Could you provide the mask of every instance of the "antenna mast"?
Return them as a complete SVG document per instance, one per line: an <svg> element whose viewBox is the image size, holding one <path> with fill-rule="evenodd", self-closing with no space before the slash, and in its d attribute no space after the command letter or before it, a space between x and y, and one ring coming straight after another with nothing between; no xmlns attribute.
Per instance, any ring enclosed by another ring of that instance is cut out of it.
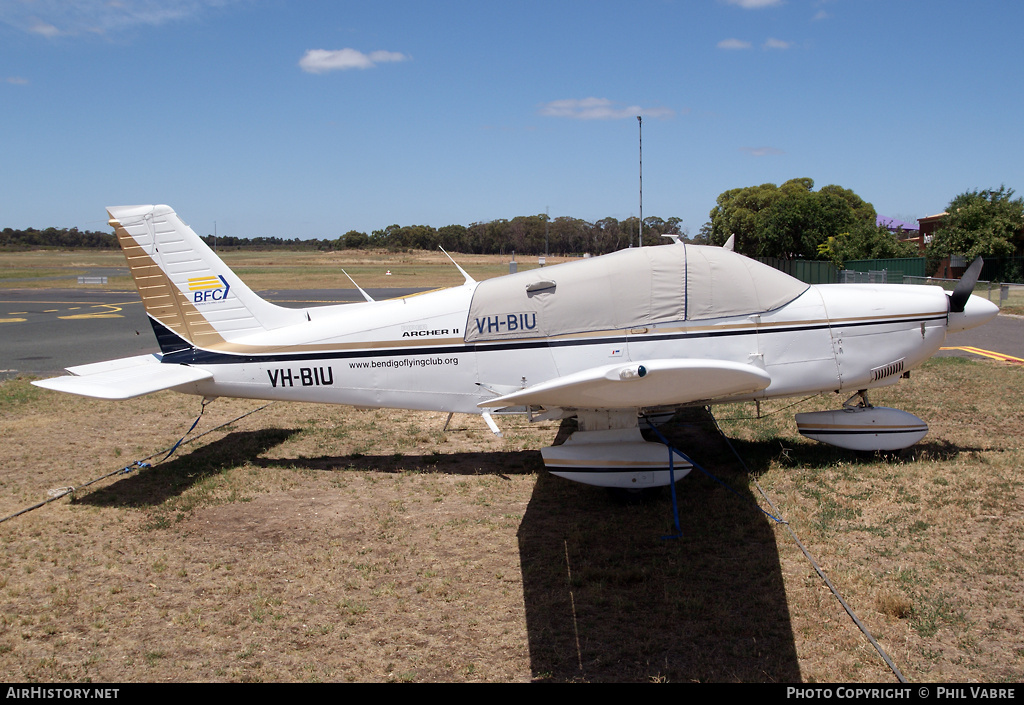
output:
<svg viewBox="0 0 1024 705"><path fill-rule="evenodd" d="M640 211L639 234L639 246L642 247L643 215L642 182L642 116L637 115L637 118L639 126L639 205Z"/></svg>

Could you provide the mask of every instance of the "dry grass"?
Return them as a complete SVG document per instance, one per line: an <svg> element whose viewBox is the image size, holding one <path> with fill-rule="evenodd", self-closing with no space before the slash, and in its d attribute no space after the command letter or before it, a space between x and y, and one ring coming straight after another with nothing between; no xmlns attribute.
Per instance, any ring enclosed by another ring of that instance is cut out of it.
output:
<svg viewBox="0 0 1024 705"><path fill-rule="evenodd" d="M363 288L392 287L436 288L463 284L463 277L442 252L426 251L399 252L347 250L334 252L249 252L231 251L219 253L227 265L253 289L259 291L282 289L353 289L342 268ZM103 251L40 251L3 253L0 257L0 288L42 288L58 286L74 286L75 278L97 268L123 268L126 275L109 277L106 285L79 285L83 287L135 291L134 283L128 275L124 257L119 250ZM475 279L481 280L509 273L510 256L453 254L454 259ZM538 258L518 256L516 261L519 271L538 267ZM564 257L547 257L548 266L566 261ZM65 277L64 282L56 281L51 277Z"/></svg>
<svg viewBox="0 0 1024 705"><path fill-rule="evenodd" d="M750 438L747 452L756 457L759 446L763 451L761 484L777 502L802 538L812 543L819 560L911 681L1019 681L1024 665L1024 586L1021 582L1024 520L1024 459L1020 439L1024 424L1024 371L1020 367L942 357L929 363L911 382L872 395L875 404L903 407L929 421L930 432L922 444L889 457L864 457L799 439L789 417L776 423L774 440L759 440L740 424L726 426L728 433ZM792 577L803 572L807 601L788 589L801 584L796 579L786 581L791 606L806 605L793 611L798 631L803 630L810 650L824 655L832 638L814 609L811 592L828 601L804 566L797 565ZM859 661L867 655L845 650L829 654L820 679L858 679Z"/></svg>
<svg viewBox="0 0 1024 705"><path fill-rule="evenodd" d="M861 456L804 440L796 434L790 410L758 420L721 421L751 470L743 471L700 412L682 416L672 427L673 440L738 490L734 495L696 471L679 484L682 538L663 540L672 529L668 497L645 505L621 504L604 492L543 474L537 448L550 443L560 428L504 417L505 438L496 438L474 417L457 416L446 431L444 415L280 403L183 448L166 463L110 479L3 524L0 575L0 668L11 681L894 681L894 677L822 584L783 528L773 525L753 506L759 482L906 677L913 681L1019 681L1024 665L1022 449L1024 370L995 363L943 358L872 400L916 412L931 423L924 443L893 457ZM168 446L191 424L198 400L168 393L118 404L61 396L13 379L0 385L0 515L43 499L50 488L78 484ZM209 407L198 430L209 429L257 405L221 399ZM718 418L752 415L751 405L716 409ZM815 399L802 407L833 406L835 399Z"/></svg>
<svg viewBox="0 0 1024 705"><path fill-rule="evenodd" d="M1003 312L1016 315L1024 315L1024 285L1018 284L1007 286L1007 299L1000 301L1001 293L997 290L993 290L989 296L990 300L998 304Z"/></svg>
<svg viewBox="0 0 1024 705"><path fill-rule="evenodd" d="M15 288L30 288L34 289L75 285L76 276L86 275L90 269L124 267L126 275L122 277L111 277L107 288L117 290L134 290L134 284L128 275L124 256L120 250L84 250L62 251L47 250L45 251L9 252L0 253L0 289Z"/></svg>

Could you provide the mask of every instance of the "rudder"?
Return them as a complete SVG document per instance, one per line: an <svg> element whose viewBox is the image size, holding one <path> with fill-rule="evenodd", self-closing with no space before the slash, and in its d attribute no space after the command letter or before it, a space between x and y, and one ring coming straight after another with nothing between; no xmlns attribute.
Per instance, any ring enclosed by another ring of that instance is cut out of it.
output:
<svg viewBox="0 0 1024 705"><path fill-rule="evenodd" d="M166 205L108 207L110 223L114 228L147 314L152 319L162 350L166 353L182 349L180 341L169 350L165 347L175 337L197 348L216 349L226 342L298 322L306 318L301 311L278 306L265 301L248 288L175 212ZM171 332L173 336L160 336L160 327Z"/></svg>

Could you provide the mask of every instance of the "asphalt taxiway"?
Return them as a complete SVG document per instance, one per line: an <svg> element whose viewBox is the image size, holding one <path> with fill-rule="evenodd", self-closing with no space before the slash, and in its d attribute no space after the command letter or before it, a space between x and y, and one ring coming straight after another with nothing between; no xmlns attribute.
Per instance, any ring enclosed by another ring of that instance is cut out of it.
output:
<svg viewBox="0 0 1024 705"><path fill-rule="evenodd" d="M79 289L0 289L0 379L26 374L41 376L62 374L65 367L158 351L152 328L136 292L113 291L83 287ZM263 298L283 306L298 308L362 301L362 296L354 289L333 290L278 290L258 292ZM406 296L424 290L392 288L366 290L376 300Z"/></svg>

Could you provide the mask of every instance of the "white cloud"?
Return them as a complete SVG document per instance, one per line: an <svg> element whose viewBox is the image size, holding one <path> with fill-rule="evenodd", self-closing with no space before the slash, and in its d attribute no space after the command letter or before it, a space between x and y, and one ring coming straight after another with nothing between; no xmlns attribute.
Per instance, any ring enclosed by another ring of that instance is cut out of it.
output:
<svg viewBox="0 0 1024 705"><path fill-rule="evenodd" d="M38 34L49 38L50 37L58 36L61 32L56 26L42 21L37 21L31 25L28 30L31 33Z"/></svg>
<svg viewBox="0 0 1024 705"><path fill-rule="evenodd" d="M752 44L749 42L734 38L730 38L721 41L716 45L718 49L733 50L743 50L752 48Z"/></svg>
<svg viewBox="0 0 1024 705"><path fill-rule="evenodd" d="M21 77L12 76L5 79L4 78L5 82L14 85L28 85L29 81Z"/></svg>
<svg viewBox="0 0 1024 705"><path fill-rule="evenodd" d="M106 34L113 31L121 31L137 25L157 26L168 22L198 16L209 8L227 5L239 0L74 0L48 0L10 1L0 2L0 22L25 32L40 35L48 38L86 34Z"/></svg>
<svg viewBox="0 0 1024 705"><path fill-rule="evenodd" d="M772 147L741 147L739 151L744 152L754 157L773 156L777 156L785 154L785 151Z"/></svg>
<svg viewBox="0 0 1024 705"><path fill-rule="evenodd" d="M609 120L622 119L639 116L659 118L665 118L672 117L675 113L671 109L659 107L649 108L633 105L624 105L607 99L590 97L583 99L565 99L552 101L541 105L538 111L542 116L587 120Z"/></svg>
<svg viewBox="0 0 1024 705"><path fill-rule="evenodd" d="M725 4L735 5L745 9L759 9L767 7L778 6L783 4L782 0L724 0Z"/></svg>
<svg viewBox="0 0 1024 705"><path fill-rule="evenodd" d="M748 50L754 46L751 42L734 38L728 38L717 43L717 48L725 50ZM787 50L793 46L793 42L783 40L775 38L769 38L760 46L767 50Z"/></svg>
<svg viewBox="0 0 1024 705"><path fill-rule="evenodd" d="M407 56L398 52L376 51L366 54L350 47L338 50L325 50L319 49L307 51L300 61L299 66L305 71L311 73L323 73L328 71L371 68L381 63L407 61Z"/></svg>

